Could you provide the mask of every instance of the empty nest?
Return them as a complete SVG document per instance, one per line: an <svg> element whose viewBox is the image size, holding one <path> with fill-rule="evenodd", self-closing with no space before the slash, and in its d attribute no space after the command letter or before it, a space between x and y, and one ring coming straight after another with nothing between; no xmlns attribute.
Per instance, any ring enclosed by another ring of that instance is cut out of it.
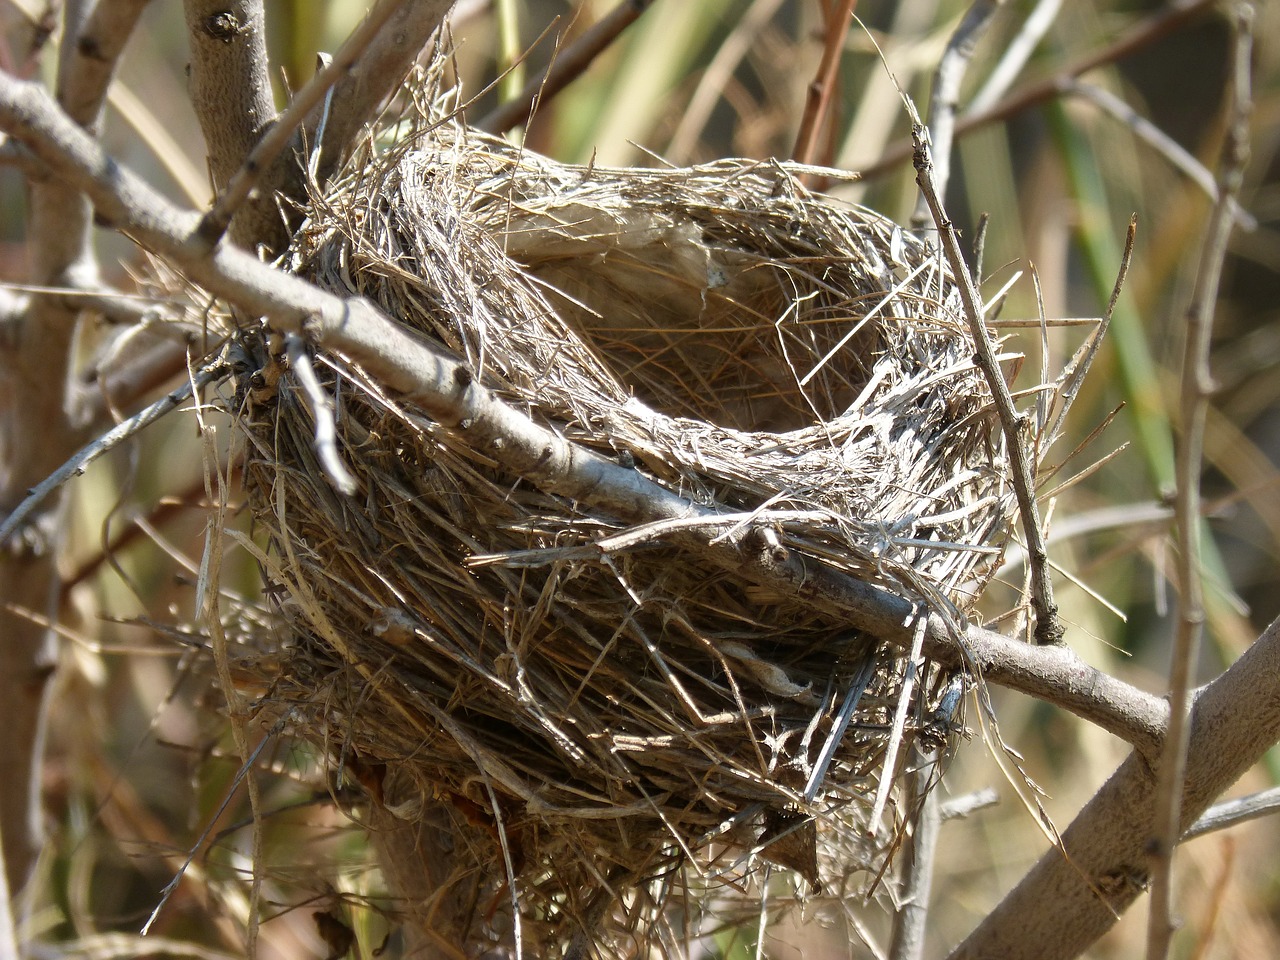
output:
<svg viewBox="0 0 1280 960"><path fill-rule="evenodd" d="M313 410L270 336L245 334L247 365L236 412L246 449L245 480L257 520L270 542L269 580L296 632L272 687L298 733L323 747L394 819L443 823L457 849L445 887L467 907L454 935L471 944L500 941L515 919L525 943L550 957L587 939L645 935L668 896L686 882L705 892L768 861L797 869L809 891L838 889L857 870L878 870L891 824L876 843L844 843L839 862L819 855L829 841L873 832L868 820L904 679L903 653L783 595L773 595L665 542L661 528L631 535L621 519L544 492L504 469L500 452L471 449L464 430L445 430L338 355L314 358L334 403L339 452L359 485L353 497L336 493L315 453ZM381 153L369 148L309 211L288 265L330 291L361 295L463 358L479 379L537 421L728 517L724 530L764 524L788 547L933 609L968 610L1010 525L1006 471L988 395L951 280L936 251L876 213L809 192L788 163L728 161L687 169L608 169L557 164L435 118ZM927 666L908 706L903 743L949 732L936 711L946 677Z"/></svg>

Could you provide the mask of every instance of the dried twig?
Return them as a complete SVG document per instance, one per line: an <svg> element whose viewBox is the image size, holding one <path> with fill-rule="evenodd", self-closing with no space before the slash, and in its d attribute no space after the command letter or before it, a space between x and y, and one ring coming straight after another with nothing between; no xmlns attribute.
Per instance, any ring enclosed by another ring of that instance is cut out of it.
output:
<svg viewBox="0 0 1280 960"><path fill-rule="evenodd" d="M1280 787L1274 787L1246 796L1217 804L1210 808L1183 833L1180 842L1184 843L1212 832L1223 830L1252 820L1274 815L1280 808Z"/></svg>
<svg viewBox="0 0 1280 960"><path fill-rule="evenodd" d="M792 156L798 162L808 164L814 162L819 132L828 114L835 90L836 80L840 62L851 26L856 0L838 0L827 23L822 54L816 76L807 89L806 100Z"/></svg>
<svg viewBox="0 0 1280 960"><path fill-rule="evenodd" d="M1181 438L1176 459L1175 524L1180 545L1176 562L1180 609L1170 672L1170 728L1161 754L1151 857L1152 889L1147 948L1147 960L1163 960L1167 955L1175 926L1172 914L1172 876L1174 852L1183 828L1180 808L1187 770L1187 755L1194 674L1198 660L1204 622L1201 537L1202 531L1200 477L1203 464L1204 427L1209 397L1214 388L1209 361L1213 317L1227 247L1235 222L1233 202L1241 187L1249 152L1249 122L1252 111L1251 69L1254 11L1247 3L1237 3L1233 9L1235 41L1232 47L1228 117L1216 202L1210 215L1188 316L1181 383Z"/></svg>
<svg viewBox="0 0 1280 960"><path fill-rule="evenodd" d="M974 0L953 33L935 71L928 110L929 132L934 158L934 184L939 197L945 197L949 181L956 115L961 85L977 44L986 31L1003 0ZM930 208L922 192L911 220L912 227L918 231L931 222Z"/></svg>
<svg viewBox="0 0 1280 960"><path fill-rule="evenodd" d="M937 843L943 819L937 794L932 788L937 774L938 752L916 749L913 756L915 767L909 777L910 790L906 799L907 809L911 811L913 828L910 840L903 852L902 885L900 905L894 917L892 938L888 955L891 960L917 960L924 956L925 936Z"/></svg>
<svg viewBox="0 0 1280 960"><path fill-rule="evenodd" d="M6 542L17 533L48 496L73 477L81 475L90 464L176 408L193 394L193 386L197 388L212 382L227 371L222 364L212 364L204 369L191 381L186 382L139 412L93 440L32 488L26 498L0 522L0 543Z"/></svg>
<svg viewBox="0 0 1280 960"><path fill-rule="evenodd" d="M1018 31L1006 45L999 61L991 71L979 91L971 98L967 112L976 113L987 109L1010 87L1056 19L1062 5L1062 0L1039 0Z"/></svg>
<svg viewBox="0 0 1280 960"><path fill-rule="evenodd" d="M1116 62L1149 46L1179 29L1215 5L1215 0L1175 0L1154 14L1141 20L1115 41L1100 50L1087 54L1052 76L1030 84L987 109L963 115L956 124L955 135L960 137L971 131L1015 116L1034 106L1060 96L1069 81L1101 66ZM887 173L911 157L914 149L912 142L902 141L887 149L880 159L860 170L864 180Z"/></svg>
<svg viewBox="0 0 1280 960"><path fill-rule="evenodd" d="M297 377L311 410L314 423L316 452L326 475L337 490L349 496L357 491L357 482L343 462L337 448L337 439L334 420L334 405L325 392L317 377L311 360L300 337L291 333L286 338L286 348L290 366Z"/></svg>
<svg viewBox="0 0 1280 960"><path fill-rule="evenodd" d="M1060 643L1064 631L1058 620L1042 527L1035 495L1035 477L1024 439L1024 420L1015 410L1009 388L998 365L985 324L982 303L967 268L954 227L947 215L933 178L933 162L926 132L909 103L912 114L916 156L917 181L938 229L941 245L956 281L977 350L975 359L987 380L1004 434L1010 460L1012 479L1027 541L1032 581L1032 602L1036 615L1035 639L1041 646Z"/></svg>
<svg viewBox="0 0 1280 960"><path fill-rule="evenodd" d="M985 788L940 803L940 816L944 822L953 819L963 819L978 811L997 805L999 801L999 795L994 788Z"/></svg>
<svg viewBox="0 0 1280 960"><path fill-rule="evenodd" d="M633 23L651 6L652 0L624 0L557 54L544 74L529 81L516 95L493 110L475 125L477 129L496 134L505 132L528 120L539 105L547 102L586 71L595 60Z"/></svg>
<svg viewBox="0 0 1280 960"><path fill-rule="evenodd" d="M1219 186L1212 173L1193 155L1162 130L1118 97L1101 87L1072 79L1064 85L1063 92L1079 96L1087 100L1128 128L1135 136L1153 149L1172 166L1190 180L1212 201L1219 200ZM1243 229L1251 230L1257 227L1257 219L1241 207L1236 199L1228 199L1235 220Z"/></svg>

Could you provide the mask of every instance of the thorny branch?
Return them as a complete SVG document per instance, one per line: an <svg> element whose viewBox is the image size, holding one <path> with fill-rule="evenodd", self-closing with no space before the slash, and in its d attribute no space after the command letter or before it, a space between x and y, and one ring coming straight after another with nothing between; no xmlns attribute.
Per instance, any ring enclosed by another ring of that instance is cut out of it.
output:
<svg viewBox="0 0 1280 960"><path fill-rule="evenodd" d="M474 379L470 369L384 315L362 298L342 299L260 262L256 257L223 243L207 254L195 234L200 215L179 210L104 153L100 146L59 112L39 85L0 76L0 124L64 177L91 196L99 216L182 269L195 282L253 315L264 316L281 332L300 333L317 344L346 355L388 386L409 396L442 425L465 435L471 445L503 460L505 466L547 490L587 502L634 523L699 517L714 521L713 513L646 479L641 473L568 442L504 403ZM943 617L931 616L924 643L924 655L947 665L979 670L987 679L1061 705L1150 753L1161 740L1167 717L1165 703L1091 667L1064 648L1035 648L973 625L958 638ZM767 531L748 529L732 540L716 538L723 526L709 521L709 531L690 526L673 535L672 541L746 578L816 604L883 640L907 647L912 639L910 602L783 548Z"/></svg>
<svg viewBox="0 0 1280 960"><path fill-rule="evenodd" d="M1147 960L1162 960L1167 956L1174 929L1172 910L1172 879L1174 851L1183 829L1180 805L1186 772L1193 672L1198 662L1205 616L1202 597L1201 502L1200 483L1208 400L1214 388L1209 362L1213 315L1230 236L1235 224L1234 202L1240 191L1249 154L1249 122L1252 112L1251 69L1253 10L1247 3L1237 3L1233 11L1235 42L1232 49L1228 120L1219 180L1218 198L1211 212L1187 319L1181 385L1181 436L1176 458L1175 524L1179 543L1176 566L1179 600L1179 614L1170 672L1170 724L1161 754L1151 850L1152 887L1147 946Z"/></svg>

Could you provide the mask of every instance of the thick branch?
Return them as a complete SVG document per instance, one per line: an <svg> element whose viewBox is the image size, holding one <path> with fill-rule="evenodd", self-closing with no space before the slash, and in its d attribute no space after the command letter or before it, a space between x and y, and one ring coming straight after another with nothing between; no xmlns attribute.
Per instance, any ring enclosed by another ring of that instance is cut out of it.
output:
<svg viewBox="0 0 1280 960"><path fill-rule="evenodd" d="M501 401L476 381L468 367L358 298L342 299L268 266L244 252L224 244L207 256L194 236L200 217L177 209L103 153L100 147L60 115L39 87L0 76L0 122L59 172L92 195L100 216L182 268L191 279L251 314L266 316L278 331L302 333L318 344L352 358L387 387L407 395L434 419L542 489L593 505L631 523L683 520L669 540L751 580L818 606L885 641L909 648L914 609L909 601L785 548L763 528L749 528L734 539L718 537L725 531L716 514L647 479L640 472L571 443ZM930 618L924 653L946 664L974 668L988 679L1055 702L1095 722L1147 752L1159 742L1168 716L1164 703L1090 667L1066 650L1033 647L974 626L957 639L941 616Z"/></svg>
<svg viewBox="0 0 1280 960"><path fill-rule="evenodd" d="M341 163L360 129L374 118L377 111L403 80L453 5L453 0L404 0L403 4L384 26L341 81L336 84L320 143L320 155L316 170L318 182L325 183ZM321 118L318 111L307 124L307 130L315 132Z"/></svg>
<svg viewBox="0 0 1280 960"><path fill-rule="evenodd" d="M72 118L87 128L96 130L100 122L110 83L124 47L149 0L98 0L71 46L69 67L59 90L59 100Z"/></svg>
<svg viewBox="0 0 1280 960"><path fill-rule="evenodd" d="M1079 955L1115 924L1117 916L1145 890L1157 784L1152 765L1135 752L1117 770L1062 835L1063 851L1050 850L950 956L950 960L999 957L1003 960L1065 960ZM1194 702L1180 815L1180 829L1188 829L1219 795L1255 764L1280 738L1280 702L1272 679L1280 674L1280 622L1275 621L1233 666L1199 693Z"/></svg>
<svg viewBox="0 0 1280 960"><path fill-rule="evenodd" d="M216 190L224 187L239 168L276 114L270 80L262 0L183 0L191 51L190 94L207 146L210 170ZM282 245L286 232L272 196L280 177L267 174L260 183L262 188L235 219L230 232L234 242L251 249L260 242L272 248Z"/></svg>

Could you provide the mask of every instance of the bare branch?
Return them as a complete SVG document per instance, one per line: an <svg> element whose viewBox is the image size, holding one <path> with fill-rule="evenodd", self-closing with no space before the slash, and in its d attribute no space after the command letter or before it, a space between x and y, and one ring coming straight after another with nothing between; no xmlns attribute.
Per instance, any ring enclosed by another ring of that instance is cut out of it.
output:
<svg viewBox="0 0 1280 960"><path fill-rule="evenodd" d="M933 789L937 772L938 753L914 751L915 768L909 775L908 810L912 811L912 832L903 854L903 880L900 906L894 918L889 960L920 960L924 955L925 936L938 838L943 820L937 791Z"/></svg>
<svg viewBox="0 0 1280 960"><path fill-rule="evenodd" d="M73 477L81 475L90 464L171 411L193 395L193 389L205 385L226 372L220 365L211 365L191 381L186 382L149 406L92 441L32 488L27 498L0 522L0 543L5 542L18 533L38 506L52 493Z"/></svg>
<svg viewBox="0 0 1280 960"><path fill-rule="evenodd" d="M275 116L266 45L263 0L183 0L191 51L190 96L205 138L214 187L220 189L232 179ZM236 243L251 248L261 241L274 249L283 242L284 227L271 192L279 185L279 176L266 175L260 192L232 224L231 237Z"/></svg>
<svg viewBox="0 0 1280 960"><path fill-rule="evenodd" d="M543 76L532 79L517 95L498 107L476 124L477 129L499 134L527 121L537 105L552 98L579 76L633 23L651 6L653 0L624 0L578 37L575 41L558 53Z"/></svg>
<svg viewBox="0 0 1280 960"><path fill-rule="evenodd" d="M1095 85L1072 80L1064 85L1064 92L1082 97L1128 128L1133 135L1148 145L1201 190L1211 201L1219 200L1219 187L1212 173L1193 155L1162 130L1112 93ZM1257 220L1233 198L1230 202L1233 216L1243 229L1250 230L1257 228Z"/></svg>
<svg viewBox="0 0 1280 960"><path fill-rule="evenodd" d="M975 360L987 381L1005 438L1012 474L1012 480L1026 538L1031 575L1032 602L1036 615L1035 640L1043 646L1061 642L1064 631L1057 617L1057 606L1054 600L1048 555L1035 494L1035 476L1024 441L1025 421L1015 410L1009 388L999 367L984 321L983 306L965 262L954 227L947 215L933 177L933 163L927 135L909 102L913 118L913 138L916 144L917 181L937 227L941 245L958 286L964 310L976 348Z"/></svg>
<svg viewBox="0 0 1280 960"><path fill-rule="evenodd" d="M217 243L227 229L233 217L262 177L272 168L287 146L294 141L297 129L321 102L330 89L343 78L401 4L403 0L382 0L349 36L325 67L316 74L294 95L289 104L254 147L220 192L202 221L200 232L210 247ZM298 158L286 158L286 162L299 163Z"/></svg>
<svg viewBox="0 0 1280 960"><path fill-rule="evenodd" d="M954 819L963 819L981 810L997 805L999 801L999 795L995 789L989 787L974 792L962 795L941 803L940 808L940 815L944 822Z"/></svg>
<svg viewBox="0 0 1280 960"><path fill-rule="evenodd" d="M783 547L770 530L749 526L729 539L713 513L648 480L634 469L573 444L504 403L477 381L465 365L377 310L362 298L341 299L223 243L209 255L192 238L199 215L180 211L107 156L99 145L59 114L41 87L0 76L0 124L25 142L55 170L91 194L100 216L117 225L142 245L179 265L193 281L255 315L268 317L277 330L296 333L352 359L390 389L406 394L429 416L545 490L590 503L632 523L703 517L707 528L684 524L670 536L673 543L707 556L727 570L848 619L850 625L905 648L911 644L912 603L894 594L860 581ZM1149 752L1160 742L1167 718L1164 702L1090 667L1065 648L1035 648L973 625L956 638L953 625L937 614L930 617L923 648L925 655L948 666L974 670L987 678L1065 707Z"/></svg>
<svg viewBox="0 0 1280 960"><path fill-rule="evenodd" d="M1030 84L987 109L965 114L958 121L955 130L956 137L1017 115L1034 106L1062 95L1069 81L1101 66L1119 61L1155 43L1179 29L1216 5L1217 0L1174 0L1154 13L1141 20L1112 43L1083 57L1052 76ZM875 162L859 171L864 179L884 174L911 158L914 148L910 141L902 141L892 146Z"/></svg>
<svg viewBox="0 0 1280 960"><path fill-rule="evenodd" d="M1115 924L1119 915L1147 888L1150 839L1157 791L1153 764L1135 752L1117 770L1062 835L1062 849L1050 849L1008 895L950 955L950 960L1000 957L1004 960L1067 960L1078 956ZM1280 703L1271 684L1258 681L1280 675L1280 620L1275 620L1227 672L1200 691L1194 700L1179 823L1182 830L1189 828L1211 803L1280 740Z"/></svg>
<svg viewBox="0 0 1280 960"><path fill-rule="evenodd" d="M827 23L823 49L817 73L807 91L806 101L792 155L796 161L806 164L814 162L818 135L835 93L834 89L841 58L852 23L853 9L857 0L840 0L830 8L832 17Z"/></svg>
<svg viewBox="0 0 1280 960"><path fill-rule="evenodd" d="M452 0L403 0L401 5L344 77L333 89L332 108L327 117L319 147L320 153L316 167L316 178L321 183L326 182L342 161L361 127L373 119L381 105L402 81L453 5ZM318 127L319 114L314 112L305 128L313 133ZM286 190L288 196L301 197L299 179Z"/></svg>
<svg viewBox="0 0 1280 960"><path fill-rule="evenodd" d="M956 117L961 85L978 42L985 33L1003 0L974 0L951 37L935 71L928 110L929 131L934 153L934 180L938 196L945 198L949 180ZM919 230L931 222L930 208L922 192L911 220L912 228Z"/></svg>
<svg viewBox="0 0 1280 960"><path fill-rule="evenodd" d="M968 112L978 112L990 107L1009 87L1021 71L1055 20L1062 6L1062 0L1037 0L1036 5L1025 19L1021 28L1006 46L1004 53L979 90L970 101Z"/></svg>
<svg viewBox="0 0 1280 960"><path fill-rule="evenodd" d="M26 315L12 322L0 350L0 511L11 508L82 441L64 410L64 391L73 358L72 344L79 311L53 295L33 294ZM37 623L19 618L5 621L0 633L0 701L6 705L7 729L14 747L0 755L0 833L3 837L8 890L20 897L43 843L40 772L44 743L46 697L58 657L53 633ZM29 237L30 282L37 287L96 286L97 266L91 243L92 221L89 201L68 183L43 178L31 181ZM15 542L0 540L0 610L15 600L54 615L59 594L56 565L60 533L58 504L53 502ZM113 60L88 60L75 42L83 33L89 5L87 0L68 0L63 10L63 45L59 49L58 88L62 96L74 98L72 128L97 127ZM107 46L117 54L127 30L115 33Z"/></svg>
<svg viewBox="0 0 1280 960"><path fill-rule="evenodd" d="M1147 943L1147 960L1165 960L1175 927L1172 911L1172 878L1174 851L1185 826L1179 813L1183 781L1188 772L1188 729L1193 673L1198 663L1204 624L1201 535L1202 529L1200 479L1203 463L1204 430L1209 398L1214 388L1209 362L1213 315L1229 240L1235 224L1233 202L1240 192L1249 151L1249 122L1252 112L1251 69L1253 10L1247 3L1237 3L1234 8L1235 43L1232 49L1228 119L1216 203L1210 216L1188 317L1181 382L1181 436L1176 459L1175 525L1179 542L1176 565L1180 609L1170 672L1170 726L1162 751L1151 852L1153 880Z"/></svg>
<svg viewBox="0 0 1280 960"><path fill-rule="evenodd" d="M1280 811L1280 787L1274 787L1241 798L1216 804L1204 813L1180 838L1183 843L1209 833L1233 827L1242 823L1272 815Z"/></svg>
<svg viewBox="0 0 1280 960"><path fill-rule="evenodd" d="M111 80L123 49L149 0L98 0L71 45L69 53L72 59L59 91L59 99L71 117L87 128L96 130L99 125Z"/></svg>

